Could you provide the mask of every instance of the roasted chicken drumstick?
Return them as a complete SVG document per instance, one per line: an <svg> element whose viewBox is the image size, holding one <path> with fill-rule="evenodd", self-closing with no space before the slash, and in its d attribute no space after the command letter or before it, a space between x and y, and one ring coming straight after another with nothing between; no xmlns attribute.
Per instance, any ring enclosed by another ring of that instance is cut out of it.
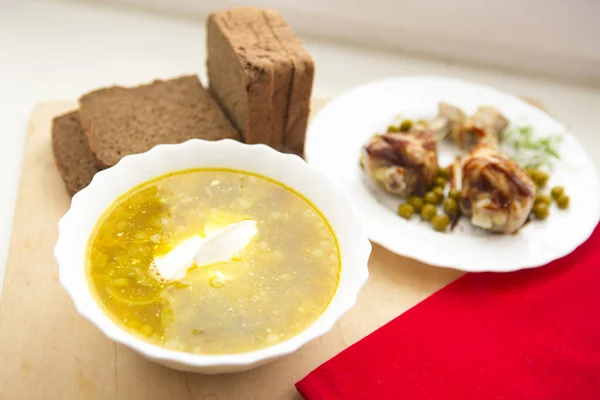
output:
<svg viewBox="0 0 600 400"><path fill-rule="evenodd" d="M484 143L494 146L498 144L500 133L508 126L508 120L501 114L499 110L491 106L483 106L478 108L473 116L468 118L460 108L443 102L440 102L438 110L438 114L429 124L437 140L447 136L462 149L468 149L477 144Z"/></svg>
<svg viewBox="0 0 600 400"><path fill-rule="evenodd" d="M431 130L423 125L417 124L410 132L388 133L381 135L376 135L364 148L363 165L366 171L374 181L386 191L395 195L403 197L411 195L423 195L434 179L438 169L436 143Z"/></svg>
<svg viewBox="0 0 600 400"><path fill-rule="evenodd" d="M485 143L481 143L472 148L468 153L454 163L452 171L453 175L452 185L461 191L460 202L461 211L474 225L493 232L514 233L522 227L529 215L534 203L536 189L534 183L523 168L495 147Z"/></svg>
<svg viewBox="0 0 600 400"><path fill-rule="evenodd" d="M469 148L477 144L484 143L493 146L497 146L500 134L508 125L508 121L499 110L491 106L482 106L477 109L474 115L466 120L462 127L462 131L460 139L457 143L461 148Z"/></svg>
<svg viewBox="0 0 600 400"><path fill-rule="evenodd" d="M437 141L447 136L449 136L456 144L460 143L462 134L463 126L467 118L466 114L459 108L455 106L442 102L438 105L438 114L429 124L430 128L432 129Z"/></svg>

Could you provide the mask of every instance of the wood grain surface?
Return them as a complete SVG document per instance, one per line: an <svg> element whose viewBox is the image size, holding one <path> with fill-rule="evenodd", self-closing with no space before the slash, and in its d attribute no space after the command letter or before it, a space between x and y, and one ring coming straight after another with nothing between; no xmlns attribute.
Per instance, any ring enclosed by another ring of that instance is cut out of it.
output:
<svg viewBox="0 0 600 400"><path fill-rule="evenodd" d="M459 271L436 268L393 254L375 244L369 264L370 278L360 295L356 306L338 322L330 333L308 344L297 352L274 363L243 373L214 376L207 376L174 371L148 361L127 348L112 342L79 315L57 279L57 266L51 253L57 237L57 222L68 209L70 199L55 168L50 147L50 125L52 117L75 108L75 102L49 102L37 106L31 118L24 158L13 231L2 298L0 302L0 400L125 399L186 399L203 400L300 399L293 384L323 362L408 309L461 275Z"/></svg>

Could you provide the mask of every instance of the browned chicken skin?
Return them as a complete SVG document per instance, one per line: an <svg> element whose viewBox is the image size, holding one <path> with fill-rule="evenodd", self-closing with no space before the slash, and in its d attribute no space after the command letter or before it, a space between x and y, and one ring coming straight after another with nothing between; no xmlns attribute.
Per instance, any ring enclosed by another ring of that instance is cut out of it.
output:
<svg viewBox="0 0 600 400"><path fill-rule="evenodd" d="M524 169L495 147L482 143L472 148L470 152L457 160L453 166L453 185L461 190L460 208L463 214L469 218L472 224L492 232L513 233L519 230L523 225L528 217L533 205L535 197L535 185Z"/></svg>
<svg viewBox="0 0 600 400"><path fill-rule="evenodd" d="M375 182L386 191L395 195L403 197L415 194L423 195L437 174L437 148L431 130L423 125L417 124L410 132L388 133L381 135L376 135L364 148L363 164L366 171Z"/></svg>

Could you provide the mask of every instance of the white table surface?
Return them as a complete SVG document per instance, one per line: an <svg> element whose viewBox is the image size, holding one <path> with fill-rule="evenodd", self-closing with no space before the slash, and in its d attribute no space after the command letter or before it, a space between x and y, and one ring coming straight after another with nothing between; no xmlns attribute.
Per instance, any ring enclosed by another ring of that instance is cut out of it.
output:
<svg viewBox="0 0 600 400"><path fill-rule="evenodd" d="M94 88L115 83L129 85L185 73L198 73L204 78L205 64L204 24L202 20L184 20L86 4L35 2L3 2L0 14L0 152L0 179L4 192L0 199L0 292L4 274L28 119L35 104L50 100L76 99L80 94ZM600 90L484 69L456 65L345 45L305 39L305 44L315 59L317 70L314 97L327 98L360 83L394 75L438 75L458 77L493 86L505 91L541 99L555 117L567 125L584 144L600 166Z"/></svg>

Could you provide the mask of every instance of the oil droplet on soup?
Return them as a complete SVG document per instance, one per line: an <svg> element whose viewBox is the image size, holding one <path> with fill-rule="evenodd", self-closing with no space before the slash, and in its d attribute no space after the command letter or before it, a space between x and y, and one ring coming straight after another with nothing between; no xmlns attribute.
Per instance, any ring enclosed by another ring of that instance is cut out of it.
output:
<svg viewBox="0 0 600 400"><path fill-rule="evenodd" d="M334 294L339 280L340 262L337 241L326 220L312 204L299 194L272 180L242 172L220 169L197 169L166 175L141 185L118 199L103 216L97 225L88 245L88 280L100 303L108 314L126 330L152 343L176 350L206 354L228 354L246 352L274 345L292 337L309 327L324 311ZM156 274L152 264L155 257L164 255L185 239L195 235L203 236L228 225L248 219L256 221L258 232L244 250L231 260L202 267L193 266L181 281L166 281Z"/></svg>

